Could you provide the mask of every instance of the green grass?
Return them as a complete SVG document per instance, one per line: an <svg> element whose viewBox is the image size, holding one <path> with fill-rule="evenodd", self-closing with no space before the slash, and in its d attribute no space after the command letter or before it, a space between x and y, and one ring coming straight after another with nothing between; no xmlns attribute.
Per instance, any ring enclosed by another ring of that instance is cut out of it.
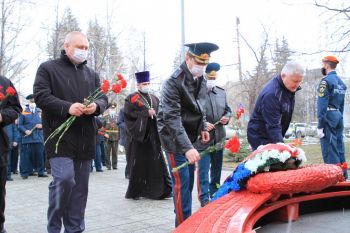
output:
<svg viewBox="0 0 350 233"><path fill-rule="evenodd" d="M316 144L299 146L304 150L307 160L306 164L322 164L323 162L320 143ZM227 160L228 159L224 157L223 167L230 169L234 169L237 165L238 163L231 162ZM346 142L345 145L346 156L346 160L349 164L350 160L350 142ZM292 142L287 140L286 143Z"/></svg>

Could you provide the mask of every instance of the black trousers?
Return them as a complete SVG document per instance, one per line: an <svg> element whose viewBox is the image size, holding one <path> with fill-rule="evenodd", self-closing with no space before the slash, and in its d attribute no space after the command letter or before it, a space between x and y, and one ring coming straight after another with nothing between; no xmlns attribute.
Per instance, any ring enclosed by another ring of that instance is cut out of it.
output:
<svg viewBox="0 0 350 233"><path fill-rule="evenodd" d="M3 229L5 220L5 214L4 216L5 206L5 198L6 192L5 187L6 183L7 171L7 166L3 166L5 167L0 167L0 231Z"/></svg>

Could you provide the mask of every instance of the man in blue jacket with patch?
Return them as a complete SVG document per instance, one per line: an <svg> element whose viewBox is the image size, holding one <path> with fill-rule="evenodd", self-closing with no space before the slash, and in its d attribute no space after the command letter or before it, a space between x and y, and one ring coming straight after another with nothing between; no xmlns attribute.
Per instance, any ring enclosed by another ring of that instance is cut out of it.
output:
<svg viewBox="0 0 350 233"><path fill-rule="evenodd" d="M19 119L18 128L19 132L22 136L22 141L20 163L21 170L20 172L22 179L27 179L29 175L32 175L34 169L38 173L38 177L48 177L44 173L44 143L42 126L41 115L41 110L36 107L33 94L29 94L26 98L29 102Z"/></svg>
<svg viewBox="0 0 350 233"><path fill-rule="evenodd" d="M320 139L323 159L326 164L337 164L342 167L345 178L348 178L347 166L345 159L345 150L343 138L343 128L344 130L343 117L345 95L347 87L337 74L335 70L336 67L339 62L335 56L327 56L323 58L322 76L324 76L318 86L317 110L318 124L318 135Z"/></svg>
<svg viewBox="0 0 350 233"><path fill-rule="evenodd" d="M291 121L295 102L295 92L300 89L300 85L303 79L304 71L301 65L300 65L294 61L291 61L286 63L281 72L281 74L275 77L267 83L257 98L256 104L250 120L248 124L247 133L248 141L254 151L261 145L273 143L283 142L283 138L288 128Z"/></svg>

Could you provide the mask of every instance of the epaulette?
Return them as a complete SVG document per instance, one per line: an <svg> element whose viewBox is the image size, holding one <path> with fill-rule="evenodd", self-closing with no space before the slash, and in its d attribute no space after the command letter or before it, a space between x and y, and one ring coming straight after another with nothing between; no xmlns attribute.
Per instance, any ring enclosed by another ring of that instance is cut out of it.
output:
<svg viewBox="0 0 350 233"><path fill-rule="evenodd" d="M182 74L183 70L183 69L179 67L180 68L177 68L171 76L172 78L176 79L177 78Z"/></svg>

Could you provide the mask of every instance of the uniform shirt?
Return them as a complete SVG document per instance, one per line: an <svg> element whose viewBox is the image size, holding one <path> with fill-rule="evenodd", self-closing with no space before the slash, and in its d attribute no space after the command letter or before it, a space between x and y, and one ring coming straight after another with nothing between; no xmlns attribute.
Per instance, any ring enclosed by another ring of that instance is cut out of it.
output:
<svg viewBox="0 0 350 233"><path fill-rule="evenodd" d="M323 78L319 84L318 89L317 107L318 127L319 129L324 128L324 125L328 122L327 117L327 109L335 109L339 110L341 114L343 114L344 108L345 93L347 88L343 81L337 75L336 71L330 71L328 75Z"/></svg>
<svg viewBox="0 0 350 233"><path fill-rule="evenodd" d="M37 124L42 124L41 116L41 110L37 108L35 108L33 112L30 110L28 106L27 107L22 113L18 121L18 129L22 139L22 144L33 143L42 143L44 142L43 135L43 131L42 129L34 128ZM30 135L29 136L25 136L25 131L27 130L31 130L34 129Z"/></svg>
<svg viewBox="0 0 350 233"><path fill-rule="evenodd" d="M224 116L232 112L230 107L228 106L227 101L226 94L225 90L220 87L215 87L210 89L207 93L207 99L205 107L206 111L206 117L207 121L213 124L219 121ZM213 145L225 139L226 133L223 125L219 123L215 127L215 129L210 131L210 141L207 143L203 143L199 139L195 145L195 149L204 150L209 146Z"/></svg>

